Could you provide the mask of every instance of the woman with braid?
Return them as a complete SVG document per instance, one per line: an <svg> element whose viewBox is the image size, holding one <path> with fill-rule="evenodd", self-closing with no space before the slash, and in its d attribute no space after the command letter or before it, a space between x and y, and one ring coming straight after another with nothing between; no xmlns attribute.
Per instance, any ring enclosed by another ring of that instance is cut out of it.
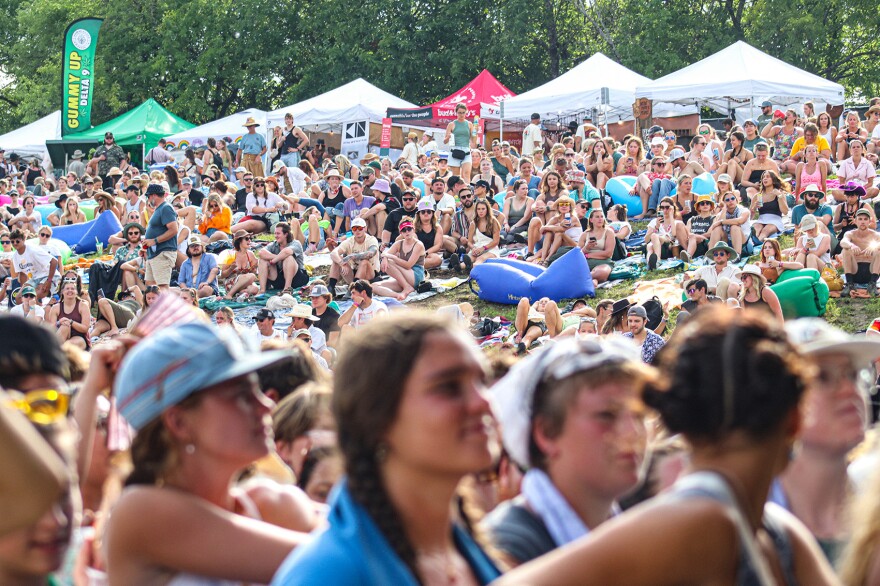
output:
<svg viewBox="0 0 880 586"><path fill-rule="evenodd" d="M468 520L454 518L452 505L459 481L468 474L486 469L493 463L489 447L489 406L484 395L485 373L476 348L465 332L439 317L409 313L371 322L348 340L336 363L332 408L338 424L339 446L345 458L346 480L336 487L329 519L329 528L312 542L287 558L272 581L275 586L342 584L351 585L486 584L500 575L497 568L462 526Z"/></svg>

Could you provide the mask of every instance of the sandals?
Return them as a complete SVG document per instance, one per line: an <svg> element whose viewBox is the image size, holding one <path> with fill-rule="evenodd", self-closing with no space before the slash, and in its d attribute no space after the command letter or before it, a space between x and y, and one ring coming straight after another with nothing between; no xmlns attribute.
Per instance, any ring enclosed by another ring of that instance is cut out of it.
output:
<svg viewBox="0 0 880 586"><path fill-rule="evenodd" d="M286 295L284 294L292 295L292 288L289 287L282 290L281 295Z"/></svg>

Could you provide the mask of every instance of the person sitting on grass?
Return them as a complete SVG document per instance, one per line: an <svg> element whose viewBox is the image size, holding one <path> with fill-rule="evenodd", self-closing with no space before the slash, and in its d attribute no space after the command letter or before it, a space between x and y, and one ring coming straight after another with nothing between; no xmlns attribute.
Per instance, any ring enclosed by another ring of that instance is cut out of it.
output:
<svg viewBox="0 0 880 586"><path fill-rule="evenodd" d="M356 218L352 223L352 237L345 240L330 253L331 265L328 278L328 288L334 296L336 284L341 277L346 285L362 279L368 282L373 280L380 270L379 249L379 244L375 237L368 234L366 230L367 222L361 218Z"/></svg>
<svg viewBox="0 0 880 586"><path fill-rule="evenodd" d="M577 244L583 232L580 223L574 215L574 200L566 195L556 199L557 214L553 216L539 229L543 239L543 246L533 261L545 266L549 266L549 261L562 246L573 247Z"/></svg>
<svg viewBox="0 0 880 586"><path fill-rule="evenodd" d="M190 288L197 291L198 298L213 296L219 296L219 290L217 278L220 270L218 266L216 255L204 252L204 245L199 235L193 233L188 240L187 247L187 259L181 266L178 279L179 286Z"/></svg>
<svg viewBox="0 0 880 586"><path fill-rule="evenodd" d="M340 335L350 334L351 330L360 328L379 316L388 315L388 308L383 302L373 299L373 287L369 282L363 279L358 279L350 285L349 290L353 304L338 318L338 324L341 329Z"/></svg>
<svg viewBox="0 0 880 586"><path fill-rule="evenodd" d="M791 213L791 220L794 225L798 227L803 217L809 214L814 215L819 221L818 226L821 232L830 234L832 236L831 241L831 248L833 252L838 244L838 239L831 231L830 225L833 220L833 212L832 208L822 202L825 198L825 193L819 189L817 185L808 185L801 194L803 202L793 207ZM795 232L795 241L800 236L799 230Z"/></svg>
<svg viewBox="0 0 880 586"><path fill-rule="evenodd" d="M840 244L842 249L841 256L844 272L845 284L840 293L840 297L849 297L853 286L858 284L867 285L869 294L873 297L877 294L878 280L880 273L880 234L868 227L872 218L869 211L863 208L855 211L855 219L856 229L846 232Z"/></svg>
<svg viewBox="0 0 880 586"><path fill-rule="evenodd" d="M494 218L490 204L486 199L479 198L474 203L475 215L470 225L468 238L469 250L468 254L473 265L478 265L491 258L498 258L501 229L499 222Z"/></svg>
<svg viewBox="0 0 880 586"><path fill-rule="evenodd" d="M801 235L797 241L795 261L802 264L807 268L813 268L821 272L826 265L830 263L830 234L819 231L817 218L812 215L806 215L801 221L799 227L801 231Z"/></svg>
<svg viewBox="0 0 880 586"><path fill-rule="evenodd" d="M683 302L679 313L676 320L676 327L681 325L697 311L708 307L714 303L720 303L721 299L714 295L710 295L708 291L708 286L705 280L701 278L693 278L686 281L683 287L687 296L687 300Z"/></svg>
<svg viewBox="0 0 880 586"><path fill-rule="evenodd" d="M212 193L207 198L206 203L201 222L198 227L199 232L199 236L204 243L208 243L222 240L226 240L231 236L232 212L230 208L226 205L216 193Z"/></svg>
<svg viewBox="0 0 880 586"><path fill-rule="evenodd" d="M588 227L581 235L578 243L590 268L592 278L596 285L607 281L615 263L611 260L616 244L616 240L613 229L607 224L603 211L599 209L591 209L588 221Z"/></svg>
<svg viewBox="0 0 880 586"><path fill-rule="evenodd" d="M735 298L739 292L739 277L740 269L732 263L737 260L738 254L729 246L722 242L718 242L706 253L713 259L714 264L704 266L697 269L691 276L695 278L703 279L707 284L709 294L716 295L723 300Z"/></svg>
<svg viewBox="0 0 880 586"><path fill-rule="evenodd" d="M760 181L760 187L752 199L749 210L753 213L757 211L759 215L753 224L755 238L762 243L768 238L784 231L783 217L788 214L789 210L787 199L788 189L786 185L775 171L769 170L763 172Z"/></svg>
<svg viewBox="0 0 880 586"><path fill-rule="evenodd" d="M301 287L308 283L308 274L304 269L303 250L302 245L292 237L291 225L286 222L280 222L275 225L274 230L275 241L259 251L258 274L260 286L259 291L260 295L266 293L268 287L282 290L282 294L291 293L293 287Z"/></svg>
<svg viewBox="0 0 880 586"><path fill-rule="evenodd" d="M415 292L416 287L424 280L425 274L424 268L425 248L415 235L412 218L404 217L399 226L402 238L394 243L381 254L381 268L388 278L373 285L373 292L381 296L395 298L399 301L403 301L411 293Z"/></svg>
<svg viewBox="0 0 880 586"><path fill-rule="evenodd" d="M309 206L302 214L303 221L300 225L300 230L303 235L304 241L308 243L305 252L308 254L313 254L325 248L331 225L330 221L322 218L322 214L318 208L314 206Z"/></svg>
<svg viewBox="0 0 880 586"><path fill-rule="evenodd" d="M687 242L687 232L684 223L676 218L675 201L670 197L663 197L658 206L658 216L649 223L645 237L647 260L647 268L654 271L657 267L658 260L675 257L681 248L681 242Z"/></svg>
<svg viewBox="0 0 880 586"><path fill-rule="evenodd" d="M521 298L518 304L514 323L516 330L514 341L517 346L517 354L523 355L535 340L546 335L552 338L557 336L562 331L563 321L558 305L547 297L543 297L530 306L528 298Z"/></svg>
<svg viewBox="0 0 880 586"><path fill-rule="evenodd" d="M760 250L760 258L757 264L768 283L775 284L785 270L799 270L804 268L803 263L786 260L778 240L772 239L768 239L762 246Z"/></svg>
<svg viewBox="0 0 880 586"><path fill-rule="evenodd" d="M232 299L241 291L245 291L246 296L255 296L260 289L256 283L257 278L258 258L250 249L253 238L250 234L243 230L239 230L234 234L233 243L234 257L220 268L220 275L224 280L224 288L226 292L224 299Z"/></svg>
<svg viewBox="0 0 880 586"><path fill-rule="evenodd" d="M681 260L688 264L694 258L703 256L708 250L710 237L709 231L717 219L713 216L714 204L711 195L698 195L694 204L697 214L688 219L686 226L686 242L685 249L681 251L680 256Z"/></svg>
<svg viewBox="0 0 880 586"><path fill-rule="evenodd" d="M737 256L743 252L743 248L749 248L748 238L751 233L751 215L748 209L739 203L739 198L736 192L728 191L724 195L722 200L718 202L721 209L716 215L714 222L709 231L710 236L709 247L713 248L719 241L731 246Z"/></svg>
<svg viewBox="0 0 880 586"><path fill-rule="evenodd" d="M118 293L116 302L103 296L97 300L97 305L99 316L92 329L90 336L94 337L106 334L111 337L119 334L121 329L126 329L130 323L134 321L140 309L141 305L130 290L123 290Z"/></svg>
<svg viewBox="0 0 880 586"><path fill-rule="evenodd" d="M784 322L784 318L778 298L775 293L768 285L759 267L755 265L745 265L740 274L741 286L738 296L739 306L744 309L761 309L770 312L780 325Z"/></svg>
<svg viewBox="0 0 880 586"><path fill-rule="evenodd" d="M417 217L415 223L416 235L425 247L426 251L426 256L424 265L426 269L439 267L443 262L442 254L444 250L444 240L441 227L435 213L433 203L427 200L424 200L418 203L417 212Z"/></svg>

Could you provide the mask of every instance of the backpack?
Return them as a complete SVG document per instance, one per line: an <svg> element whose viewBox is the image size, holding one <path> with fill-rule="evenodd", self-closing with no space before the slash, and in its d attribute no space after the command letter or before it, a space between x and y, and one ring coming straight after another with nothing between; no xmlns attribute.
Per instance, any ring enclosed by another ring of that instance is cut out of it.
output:
<svg viewBox="0 0 880 586"><path fill-rule="evenodd" d="M224 170L224 166L222 157L217 151L211 150L213 157L213 164L217 166L219 170Z"/></svg>
<svg viewBox="0 0 880 586"><path fill-rule="evenodd" d="M653 330L661 323L664 313L662 304L658 298L655 296L650 299L646 300L642 305L647 314L647 328Z"/></svg>

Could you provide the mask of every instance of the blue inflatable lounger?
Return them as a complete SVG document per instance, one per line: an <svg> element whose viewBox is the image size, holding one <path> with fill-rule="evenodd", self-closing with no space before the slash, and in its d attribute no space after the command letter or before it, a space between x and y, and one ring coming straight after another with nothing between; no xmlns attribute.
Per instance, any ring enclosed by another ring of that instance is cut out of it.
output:
<svg viewBox="0 0 880 586"><path fill-rule="evenodd" d="M532 303L544 297L557 301L587 296L595 297L594 285L588 264L580 248L574 248L557 260L548 268L524 261L508 259L491 259L473 268L470 274L472 288L481 300L502 304L515 305L525 296Z"/></svg>

